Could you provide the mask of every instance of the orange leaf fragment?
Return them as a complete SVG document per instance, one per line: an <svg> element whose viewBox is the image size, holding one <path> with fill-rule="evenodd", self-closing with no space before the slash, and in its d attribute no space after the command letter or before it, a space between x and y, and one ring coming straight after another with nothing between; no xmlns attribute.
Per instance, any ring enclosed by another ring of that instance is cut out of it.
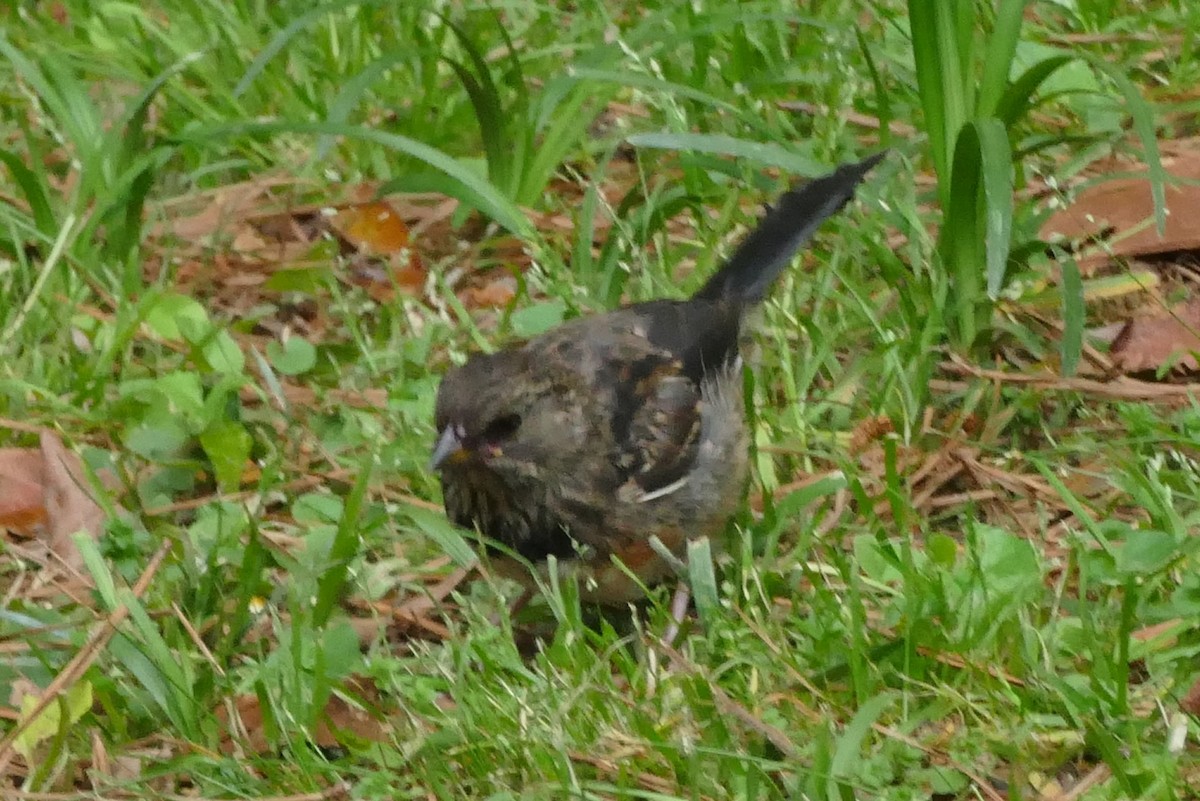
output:
<svg viewBox="0 0 1200 801"><path fill-rule="evenodd" d="M1128 321L1113 342L1110 351L1116 365L1126 372L1146 372L1167 366L1188 371L1196 371L1199 366L1197 356L1200 352L1200 298L1194 298L1189 302L1176 306L1168 316L1134 318Z"/></svg>
<svg viewBox="0 0 1200 801"><path fill-rule="evenodd" d="M332 219L332 226L349 244L365 254L388 256L398 253L409 247L409 230L399 215L386 201L374 201L343 207Z"/></svg>
<svg viewBox="0 0 1200 801"><path fill-rule="evenodd" d="M42 455L37 449L5 448L0 450L0 527L6 528L23 537L35 537L47 521L43 491L44 471Z"/></svg>
<svg viewBox="0 0 1200 801"><path fill-rule="evenodd" d="M364 256L382 258L388 262L392 282L407 291L418 291L423 287L426 273L419 255L411 245L409 230L399 213L386 201L371 201L342 207L331 220L331 228L344 242Z"/></svg>
<svg viewBox="0 0 1200 801"><path fill-rule="evenodd" d="M516 282L511 278L503 278L478 287L469 287L463 290L459 295L466 308L471 309L488 307L495 308L507 306L516 295Z"/></svg>

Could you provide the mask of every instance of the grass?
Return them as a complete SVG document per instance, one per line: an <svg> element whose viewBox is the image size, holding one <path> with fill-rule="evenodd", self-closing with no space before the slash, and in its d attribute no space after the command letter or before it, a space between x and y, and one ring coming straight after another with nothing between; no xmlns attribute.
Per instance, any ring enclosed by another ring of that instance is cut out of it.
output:
<svg viewBox="0 0 1200 801"><path fill-rule="evenodd" d="M1182 702L1197 678L1200 413L1194 396L1174 404L1118 399L1070 381L1024 384L1014 364L1086 366L1083 329L1107 313L1082 302L1083 277L1063 267L1061 323L1021 301L1060 275L1035 238L1044 207L1029 199L1042 176L1069 178L1103 155L1130 153L1154 164L1154 140L1189 130L1199 21L1189 4L1105 2L1007 4L945 3L944 19L918 4L740 3L491 4L230 2L179 0L144 5L67 0L0 11L0 198L0 446L34 446L39 428L56 430L96 471L117 476L118 514L97 542L80 541L91 589L61 579L42 589L27 544L0 551L0 759L4 798L334 798L580 798L1052 798L1185 798L1200 783L1195 708ZM427 460L437 376L465 354L625 300L685 294L713 269L733 230L788 180L883 146L894 153L760 313L746 388L754 430L752 485L694 621L672 651L658 642L670 614L666 587L633 614L597 614L564 584L514 622L502 610L507 586L462 576L474 558L469 536L445 522ZM417 201L461 201L412 238L430 273L428 296L380 297L353 279L359 263L325 239L264 265L235 240L252 214L308 226L303 204L329 205L362 184ZM278 178L203 242L177 233L188 215ZM455 286L512 286L515 299L495 309L460 299ZM1039 74L1036 104L1005 104L1006 85ZM957 83L929 84L945 58L962 70ZM37 716L29 710L50 686L66 690ZM38 720L7 753L21 714Z"/></svg>

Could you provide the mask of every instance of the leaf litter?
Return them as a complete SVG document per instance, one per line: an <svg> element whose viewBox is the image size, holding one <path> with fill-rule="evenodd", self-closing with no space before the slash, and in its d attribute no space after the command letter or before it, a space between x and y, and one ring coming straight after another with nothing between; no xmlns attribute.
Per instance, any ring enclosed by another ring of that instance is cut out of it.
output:
<svg viewBox="0 0 1200 801"><path fill-rule="evenodd" d="M1132 282L1134 308L1119 308L1115 324L1094 329L1101 340L1108 339L1115 368L1128 374L1149 375L1160 380L1185 380L1200 370L1196 355L1200 347L1200 230L1193 223L1200 214L1200 138L1163 142L1163 166L1174 181L1165 192L1168 211L1165 230L1160 233L1154 224L1154 212L1149 179L1142 169L1116 156L1091 166L1085 183L1068 204L1055 211L1041 228L1044 239L1058 243L1086 275L1108 270L1131 275L1135 269L1121 266L1128 263L1151 271L1151 279Z"/></svg>

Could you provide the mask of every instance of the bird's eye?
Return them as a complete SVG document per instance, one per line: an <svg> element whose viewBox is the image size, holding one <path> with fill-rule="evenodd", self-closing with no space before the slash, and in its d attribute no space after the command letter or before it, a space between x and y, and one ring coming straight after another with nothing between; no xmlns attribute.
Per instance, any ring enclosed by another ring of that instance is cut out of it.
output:
<svg viewBox="0 0 1200 801"><path fill-rule="evenodd" d="M521 415L513 413L499 416L493 419L486 427L483 432L483 438L489 442L500 442L508 439L516 433L521 426L522 420Z"/></svg>

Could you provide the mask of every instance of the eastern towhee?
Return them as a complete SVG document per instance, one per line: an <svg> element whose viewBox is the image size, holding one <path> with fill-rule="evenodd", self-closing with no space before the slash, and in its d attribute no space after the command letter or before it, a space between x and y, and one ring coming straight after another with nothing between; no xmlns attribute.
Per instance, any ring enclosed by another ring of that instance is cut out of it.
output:
<svg viewBox="0 0 1200 801"><path fill-rule="evenodd" d="M772 284L821 224L850 201L857 186L882 157L881 153L786 191L718 271L689 300L654 300L567 322L546 333L491 354L475 354L445 375L437 394L435 422L438 434L430 465L439 471L448 518L505 547L493 550L492 564L530 588L536 585L528 568L498 553L506 548L545 574L551 557L561 570L575 571L584 601L618 604L642 597L642 588L666 579L673 570L661 547L681 557L690 539L720 533L735 511L744 491L748 470L747 435L743 406L739 336L745 311L762 300Z"/></svg>

